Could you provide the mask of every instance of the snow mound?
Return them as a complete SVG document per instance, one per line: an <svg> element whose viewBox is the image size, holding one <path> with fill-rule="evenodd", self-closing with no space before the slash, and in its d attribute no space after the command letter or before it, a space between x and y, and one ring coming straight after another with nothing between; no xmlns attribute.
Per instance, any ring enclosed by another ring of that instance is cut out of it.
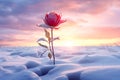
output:
<svg viewBox="0 0 120 80"><path fill-rule="evenodd" d="M61 76L59 76L54 79L56 80L69 80L67 76L63 75Z"/></svg>
<svg viewBox="0 0 120 80"><path fill-rule="evenodd" d="M17 66L17 65L13 66L3 66L4 69L9 70L15 73L15 72L19 72L27 69L26 66L22 65Z"/></svg>
<svg viewBox="0 0 120 80"><path fill-rule="evenodd" d="M54 68L54 66L53 66L47 65L49 66L41 66L30 69L32 71L37 74L37 75L42 76L46 75L50 70Z"/></svg>
<svg viewBox="0 0 120 80"><path fill-rule="evenodd" d="M13 75L9 78L7 79L12 80L41 80L39 76L36 74L30 71L20 71L22 72L11 74ZM2 78L2 80L3 80L3 79Z"/></svg>
<svg viewBox="0 0 120 80"><path fill-rule="evenodd" d="M13 48L7 47L1 47L0 50L0 80L120 80L120 50L119 52L120 48L119 46L113 46L109 47L103 46L99 46L101 47L80 47L68 48L65 51L66 47L61 48L63 47L57 48L55 50L56 59L56 63L57 64L53 65L52 60L49 59L47 55L48 54L43 54L43 56L41 58L40 55L41 53L37 53L37 47L11 47ZM44 49L40 49L38 50L42 50L41 52L43 52L43 50Z"/></svg>
<svg viewBox="0 0 120 80"><path fill-rule="evenodd" d="M81 76L81 80L119 80L120 78L120 66L118 67L111 67L99 68L95 68L86 70L82 72L80 78Z"/></svg>
<svg viewBox="0 0 120 80"><path fill-rule="evenodd" d="M88 55L82 58L78 61L80 65L81 64L88 64L86 65L90 64L88 65L94 65L92 64L97 65L95 64L100 65L98 64L102 65L100 64L104 65L108 65L109 63L109 65L118 64L119 66L119 63L120 59L116 58L115 56L109 55Z"/></svg>
<svg viewBox="0 0 120 80"><path fill-rule="evenodd" d="M40 66L40 63L38 63L34 61L29 61L25 64L28 69L30 68L34 68L35 67Z"/></svg>

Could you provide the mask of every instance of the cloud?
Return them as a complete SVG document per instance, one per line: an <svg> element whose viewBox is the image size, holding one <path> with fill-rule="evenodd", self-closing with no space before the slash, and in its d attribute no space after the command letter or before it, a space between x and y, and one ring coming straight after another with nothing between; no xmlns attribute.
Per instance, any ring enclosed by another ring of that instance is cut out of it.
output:
<svg viewBox="0 0 120 80"><path fill-rule="evenodd" d="M107 10L113 3L113 1L106 0L102 1L104 0L69 0L69 2L65 0L60 0L62 1L55 1L52 5L54 6L51 6L56 8L54 9L56 9L67 12L67 11L72 12L86 13L91 14L98 14L102 12Z"/></svg>
<svg viewBox="0 0 120 80"><path fill-rule="evenodd" d="M31 14L29 13L32 12L32 8L31 10L27 8L30 8L28 7L34 5L41 1L42 3L42 0L38 1L40 0L16 0L18 1L14 0L2 0L0 1L1 7L0 6L1 10L0 8L1 12L0 10L2 16L16 15L23 15L27 13Z"/></svg>
<svg viewBox="0 0 120 80"><path fill-rule="evenodd" d="M44 2L44 0L16 0L18 1L14 0L0 0L0 14L1 12L0 17L0 28L9 28L23 30L31 30L35 29L32 27L35 26L38 22L39 19L39 23L41 18L40 15L41 17L40 12L42 12L43 11L41 7L40 8L40 4L43 4L40 2ZM36 7L36 3L37 5L39 2L39 8Z"/></svg>
<svg viewBox="0 0 120 80"><path fill-rule="evenodd" d="M77 34L76 35L77 38L84 39L109 39L120 38L120 27L91 27L93 28L88 27L84 28L86 27L84 27L80 28L81 31ZM84 32L84 30L85 30L85 31Z"/></svg>
<svg viewBox="0 0 120 80"><path fill-rule="evenodd" d="M99 14L107 10L113 6L120 7L117 5L120 5L120 1L118 0L69 0L69 3L67 0L55 1L53 2L55 3L52 2L53 0L52 1L47 3L47 4L51 3L50 7L51 5L51 7L55 7L56 10L57 8L59 12L59 10L65 12L63 11L68 12L77 12L81 14L82 13L89 14L94 15L92 14L96 15L94 14Z"/></svg>
<svg viewBox="0 0 120 80"><path fill-rule="evenodd" d="M57 1L53 0L50 1L46 0L15 0L0 0L0 28L10 28L22 30L31 30L36 29L32 27L39 23L43 22L42 21L41 17L47 12L53 10L62 12L63 14L67 13L67 16L69 12L69 15L72 14L72 16L76 14L99 14L105 11L114 4L114 5L118 2L120 2L119 0L110 0L112 1L106 0L75 0L69 0L69 2L66 0Z"/></svg>
<svg viewBox="0 0 120 80"><path fill-rule="evenodd" d="M4 42L8 41L12 42L11 41L13 42L15 41L19 41L24 40L19 38L21 37L17 38L13 37L16 35L16 36L19 35L29 35L27 33L19 30L7 29L2 29L0 32L0 42L6 41Z"/></svg>
<svg viewBox="0 0 120 80"><path fill-rule="evenodd" d="M79 11L84 13L93 14L97 14L101 13L105 11L111 6L112 2L113 1L106 0L102 1L104 0L86 0L85 4L83 1L84 0L80 0L83 2L81 4L83 5L81 6Z"/></svg>
<svg viewBox="0 0 120 80"><path fill-rule="evenodd" d="M68 19L68 21L62 26L69 26L64 28L64 32L66 31L65 29L69 29L73 31L75 31L79 34L76 34L73 36L77 35L83 38L107 38L120 37L119 35L120 29L118 28L114 28L115 26L119 27L120 23L119 22L120 17L119 15L120 11L119 10L120 4L120 0L68 0L44 0L0 0L0 29L3 31L0 31L0 42L8 42L10 41L14 43L14 41L27 41L28 39L29 38L36 39L36 37L34 36L38 35L37 33L36 35L37 31L38 33L42 31L39 27L36 27L36 24L43 23L42 21L42 17L44 16L46 12L53 11L51 10L57 11L63 14L65 16L62 16ZM76 28L82 25L86 27L87 26L86 30L84 29L82 29L82 31L77 31L80 29L75 29ZM98 28L88 28L90 24L95 24ZM109 26L109 28L104 27L100 28L99 26L100 26L103 25ZM22 39L22 36L26 36L27 39ZM80 35L80 33L78 32L83 32L84 35ZM32 33L36 32L35 34L34 34ZM27 36L28 34L30 37ZM110 14L110 15L108 14L109 12ZM73 29L74 28L71 27L76 27ZM10 34L9 35L9 36L6 35ZM39 34L40 35L41 35L41 33Z"/></svg>

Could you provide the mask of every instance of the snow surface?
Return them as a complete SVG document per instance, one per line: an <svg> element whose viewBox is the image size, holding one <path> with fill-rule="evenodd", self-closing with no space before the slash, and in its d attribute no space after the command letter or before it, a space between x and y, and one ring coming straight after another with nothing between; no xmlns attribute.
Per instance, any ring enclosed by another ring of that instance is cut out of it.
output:
<svg viewBox="0 0 120 80"><path fill-rule="evenodd" d="M98 47L57 47L55 48L56 60L56 65L54 65L52 64L52 60L49 60L46 53L42 55L40 54L44 52L44 49L40 47L0 47L0 80L120 80L120 46L100 46Z"/></svg>

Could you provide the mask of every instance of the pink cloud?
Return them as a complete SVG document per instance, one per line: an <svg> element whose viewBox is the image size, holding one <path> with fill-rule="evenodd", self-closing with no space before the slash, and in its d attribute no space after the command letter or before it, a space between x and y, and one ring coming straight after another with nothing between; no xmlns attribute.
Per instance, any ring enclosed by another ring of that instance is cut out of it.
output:
<svg viewBox="0 0 120 80"><path fill-rule="evenodd" d="M93 28L89 27L91 28L88 27L87 28L83 28L83 30L81 27L81 31L86 29L86 30L84 33L80 33L76 36L82 39L109 39L116 38L120 38L120 27L91 27Z"/></svg>
<svg viewBox="0 0 120 80"><path fill-rule="evenodd" d="M78 28L78 26L84 23L85 24L96 24L96 28L94 27L89 27L89 25L87 26L86 30L84 29L76 29L75 31L79 33L74 35L74 36L76 35L83 38L100 38L98 39L105 38L116 38L120 37L120 27L119 29L120 23L119 24L120 15L119 17L120 9L119 11L120 4L120 0L68 0L50 0L52 1L46 0L32 0L22 1L18 1L12 0L14 1L5 0L7 1L0 1L0 4L2 4L2 9L0 9L0 29L2 29L4 31L10 29L12 30L7 32L0 32L0 37L3 37L3 39L2 38L0 42L1 44L3 40L4 42L5 46L7 43L5 43L11 41L9 42L13 43L16 41L27 41L30 37L32 40L30 41L32 41L38 38L33 36L35 36L39 34L41 31L40 36L42 32L41 28L37 27L36 28L36 24L43 23L41 17L44 17L44 14L47 12L54 10L62 13L63 15L63 17L68 18L68 21L64 26ZM82 15L92 15L90 18L92 19L87 19L90 17L85 17ZM84 30L85 33L82 35L78 32ZM101 25L105 25L109 27L97 27ZM113 13L113 15L107 15L109 14L105 12L108 11L109 13ZM22 39L22 36L26 37L28 39ZM91 23L91 21L93 18L94 17L93 23ZM115 9L111 10L110 9L112 8L115 7ZM98 24L97 25L94 21L98 22ZM33 34L34 32L39 33L37 34ZM19 30L22 32L18 33L16 31L20 32L19 31ZM96 17L99 15L101 15L100 17ZM5 36L9 34L11 36ZM102 21L99 23L100 19ZM23 33L26 32L27 34ZM72 31L73 28L71 28ZM15 32L13 31L16 30ZM104 12L104 16L103 14ZM116 27L117 25L117 29ZM67 29L66 27L65 29ZM1 45L3 45L2 43Z"/></svg>

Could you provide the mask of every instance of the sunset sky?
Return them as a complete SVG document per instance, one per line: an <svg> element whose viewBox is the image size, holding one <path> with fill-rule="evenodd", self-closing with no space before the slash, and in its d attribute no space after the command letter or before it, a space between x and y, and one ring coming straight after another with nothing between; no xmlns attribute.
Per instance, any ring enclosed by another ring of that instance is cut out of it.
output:
<svg viewBox="0 0 120 80"><path fill-rule="evenodd" d="M60 40L53 43L57 46L84 46L103 45L111 45L120 44L120 0L0 0L0 46L35 46L39 45L36 42L40 37L44 37L44 30L41 28L36 26L36 24L42 24L43 22L42 20L47 12L54 11L58 12L58 13L62 14L62 18L67 20L68 21L60 25L60 29L55 31L54 37L55 36L59 36Z"/></svg>

